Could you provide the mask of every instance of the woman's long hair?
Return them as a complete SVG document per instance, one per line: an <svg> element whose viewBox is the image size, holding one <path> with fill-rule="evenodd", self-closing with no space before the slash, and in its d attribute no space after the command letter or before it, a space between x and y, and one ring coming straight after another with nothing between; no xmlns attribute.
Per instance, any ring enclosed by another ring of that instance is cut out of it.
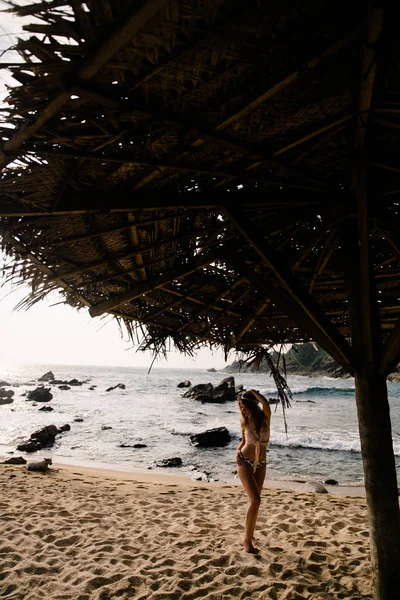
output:
<svg viewBox="0 0 400 600"><path fill-rule="evenodd" d="M245 415L241 409L241 421L240 423L243 430L247 424L249 425L256 435L259 436L261 430L266 423L266 419L265 415L263 411L259 406L256 397L250 392L245 392L238 398L239 408L245 407L249 413Z"/></svg>

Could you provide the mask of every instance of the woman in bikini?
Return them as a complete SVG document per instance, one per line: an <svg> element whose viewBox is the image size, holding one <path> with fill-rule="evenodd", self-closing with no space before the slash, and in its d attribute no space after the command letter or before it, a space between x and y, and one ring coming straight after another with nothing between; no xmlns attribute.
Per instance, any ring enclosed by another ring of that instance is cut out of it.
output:
<svg viewBox="0 0 400 600"><path fill-rule="evenodd" d="M248 390L239 395L238 402L242 417L241 421L242 435L242 440L237 450L236 459L239 477L249 497L249 503L246 515L245 525L244 548L248 553L257 553L258 551L253 544L254 531L260 504L260 496L266 473L266 450L270 435L270 427L271 409L266 398L254 390Z"/></svg>

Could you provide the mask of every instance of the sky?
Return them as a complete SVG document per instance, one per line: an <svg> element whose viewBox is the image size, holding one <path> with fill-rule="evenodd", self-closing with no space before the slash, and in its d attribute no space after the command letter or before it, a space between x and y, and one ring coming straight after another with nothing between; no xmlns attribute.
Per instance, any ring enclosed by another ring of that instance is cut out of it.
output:
<svg viewBox="0 0 400 600"><path fill-rule="evenodd" d="M57 304L60 298L55 294L26 311L14 311L15 306L31 292L27 286L14 288L0 280L0 363L18 363L131 366L136 367L150 367L153 357L150 352L138 352L127 339L123 339L117 324L110 316L104 319L90 317L87 309L77 310L65 305ZM169 368L222 368L226 365L222 351L212 352L208 349L202 349L194 360L184 356L173 350L169 352L167 361L159 359L154 366ZM30 37L22 29L23 21L7 13L0 13L0 63L21 61L15 52L8 50L18 37ZM6 94L6 84L12 84L13 80L5 70L0 70L0 103L4 100ZM0 0L0 10L5 10L6 3ZM235 360L233 355L228 362ZM20 0L19 4L26 3Z"/></svg>

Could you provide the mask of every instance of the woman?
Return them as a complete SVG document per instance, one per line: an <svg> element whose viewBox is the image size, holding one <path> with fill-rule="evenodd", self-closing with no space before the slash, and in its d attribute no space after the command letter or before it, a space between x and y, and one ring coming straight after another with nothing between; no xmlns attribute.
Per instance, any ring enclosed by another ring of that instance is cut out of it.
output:
<svg viewBox="0 0 400 600"><path fill-rule="evenodd" d="M258 551L253 544L254 531L260 504L260 496L266 473L266 450L270 435L270 426L271 410L267 400L255 390L248 390L239 395L238 402L242 417L241 421L242 435L242 440L237 450L236 459L240 479L249 497L249 504L246 515L245 526L245 534L243 542L246 553L257 553Z"/></svg>

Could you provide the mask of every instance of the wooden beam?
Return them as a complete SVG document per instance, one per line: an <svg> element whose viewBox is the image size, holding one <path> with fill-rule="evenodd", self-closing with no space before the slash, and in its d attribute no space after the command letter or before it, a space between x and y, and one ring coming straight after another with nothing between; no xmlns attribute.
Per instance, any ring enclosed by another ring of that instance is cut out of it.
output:
<svg viewBox="0 0 400 600"><path fill-rule="evenodd" d="M91 55L83 61L77 69L75 76L77 80L86 81L90 80L140 29L160 11L167 0L147 0L134 7L133 11L130 15L126 15L118 29L113 31L106 41ZM70 98L71 93L66 90L61 90L42 108L38 112L35 118L29 124L27 121L22 124L8 141L4 143L3 152L0 152L0 166L8 161L7 154L16 151L58 111Z"/></svg>
<svg viewBox="0 0 400 600"><path fill-rule="evenodd" d="M185 276L199 269L207 266L216 260L216 254L205 253L204 255L200 255L194 260L190 260L179 268L172 269L145 282L141 282L126 292L119 294L92 307L89 312L92 317L99 316L107 312L111 312L118 307L131 301L145 294L161 287L165 284Z"/></svg>
<svg viewBox="0 0 400 600"><path fill-rule="evenodd" d="M348 114L340 117L335 117L326 121L322 124L318 122L314 129L310 130L299 138L295 138L291 141L286 143L280 148L271 154L274 158L282 155L307 142L323 135L328 132L330 133L332 129L338 129L353 118L353 114Z"/></svg>
<svg viewBox="0 0 400 600"><path fill-rule="evenodd" d="M371 110L376 71L376 45L381 35L383 26L383 10L370 10L368 14L368 20L362 46L361 57L361 74L356 121L355 142L355 159L353 171L353 186L355 190L357 205L358 233L357 237L358 243L357 247L359 254L358 262L360 290L355 290L359 299L361 312L362 340L359 345L360 359L362 358L366 369L372 373L380 362L380 337L377 332L376 315L376 308L373 306L376 302L370 255L369 230L367 196L367 178L366 139L368 125L371 117ZM357 325L354 331L356 337L360 336Z"/></svg>
<svg viewBox="0 0 400 600"><path fill-rule="evenodd" d="M326 60L332 57L339 51L354 41L358 35L358 31L353 31L347 36L334 44L309 61L305 64L303 63L299 68L288 75L283 79L279 81L250 102L248 104L225 120L216 127L216 131L222 131L243 117L249 112L255 109L267 100L271 98L291 84L306 73L319 66Z"/></svg>
<svg viewBox="0 0 400 600"><path fill-rule="evenodd" d="M287 179L276 179L259 175L253 175L245 171L217 169L196 163L191 164L180 161L175 161L158 158L152 158L148 156L141 158L136 155L129 152L121 151L115 154L101 154L90 152L59 150L40 147L36 146L28 150L35 155L54 156L62 158L80 159L92 161L99 161L103 163L113 162L141 166L155 167L183 172L190 172L217 177L221 177L243 181L252 181L256 183L263 183L281 188L290 188L321 192L321 187L317 184L298 182L294 182ZM135 186L131 189L135 190Z"/></svg>
<svg viewBox="0 0 400 600"><path fill-rule="evenodd" d="M281 301L285 300L283 307L296 321L302 320L304 330L308 333L338 361L348 372L353 372L356 366L355 359L351 347L324 313L321 307L314 299L299 283L293 274L274 252L260 233L256 230L251 222L246 216L243 210L237 209L232 206L225 206L224 211L240 232L262 259L265 264L272 270L277 280L284 291ZM245 276L245 272L240 273Z"/></svg>

